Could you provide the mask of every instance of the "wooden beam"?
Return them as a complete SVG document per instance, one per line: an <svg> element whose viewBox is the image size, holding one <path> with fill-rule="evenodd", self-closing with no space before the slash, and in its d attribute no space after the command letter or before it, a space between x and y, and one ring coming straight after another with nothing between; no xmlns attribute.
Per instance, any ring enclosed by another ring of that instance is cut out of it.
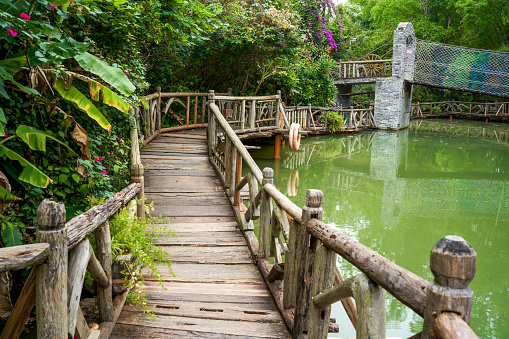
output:
<svg viewBox="0 0 509 339"><path fill-rule="evenodd" d="M42 262L48 257L49 251L49 244L45 243L35 243L37 244L32 244L0 248L0 272L23 269L29 266L40 264Z"/></svg>

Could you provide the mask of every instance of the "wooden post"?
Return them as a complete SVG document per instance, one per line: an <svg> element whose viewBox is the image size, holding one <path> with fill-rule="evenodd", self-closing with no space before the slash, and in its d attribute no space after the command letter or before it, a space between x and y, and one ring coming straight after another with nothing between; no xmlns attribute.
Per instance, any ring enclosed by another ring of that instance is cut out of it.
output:
<svg viewBox="0 0 509 339"><path fill-rule="evenodd" d="M251 129L255 128L256 116L256 101L254 100L251 101L250 114L249 118L250 120L250 127Z"/></svg>
<svg viewBox="0 0 509 339"><path fill-rule="evenodd" d="M225 138L224 157L225 164L224 173L224 178L227 192L229 197L233 196L234 186L233 188L234 183L233 179L235 174L234 171L235 159L233 159L235 148L232 143L230 138L226 134Z"/></svg>
<svg viewBox="0 0 509 339"><path fill-rule="evenodd" d="M45 199L41 203L37 210L37 225L38 223L37 238L39 243L50 243L50 250L47 263L39 266L36 277L37 333L38 338L54 338L56 339L67 338L67 265L68 261L67 240L67 231L65 227L66 213L64 204Z"/></svg>
<svg viewBox="0 0 509 339"><path fill-rule="evenodd" d="M190 96L187 96L186 107L186 125L189 125L190 111Z"/></svg>
<svg viewBox="0 0 509 339"><path fill-rule="evenodd" d="M156 118L155 129L157 131L161 130L161 101L162 103L161 94L161 87L157 87L156 89L158 94L157 103L157 108L156 114L157 114Z"/></svg>
<svg viewBox="0 0 509 339"><path fill-rule="evenodd" d="M299 225L296 221L292 219L289 224L290 225L289 234L289 240L287 244L288 248L285 254L284 286L283 299L284 308L287 309L294 308L296 305L296 301L297 289L296 284L298 265L296 251L297 230Z"/></svg>
<svg viewBox="0 0 509 339"><path fill-rule="evenodd" d="M281 94L281 90L277 90L277 94L278 98L277 97L276 107L275 126L282 128L282 126L280 126L280 121L282 121L281 116L282 112L280 109L280 107L282 103Z"/></svg>
<svg viewBox="0 0 509 339"><path fill-rule="evenodd" d="M246 101L244 100L243 99L241 105L240 122L241 126L241 130L244 130L245 128L245 117Z"/></svg>
<svg viewBox="0 0 509 339"><path fill-rule="evenodd" d="M270 252L270 239L271 235L270 226L272 215L272 210L271 197L267 194L263 188L264 185L268 183L273 184L273 170L267 167L263 169L263 175L261 195L260 210L260 214L259 243L259 257L260 259L264 258L268 259Z"/></svg>
<svg viewBox="0 0 509 339"><path fill-rule="evenodd" d="M236 157L235 180L234 187L235 191L234 198L234 206L239 206L241 202L240 201L240 190L237 190L237 186L238 186L241 180L242 176L242 158L241 154L237 151L236 152Z"/></svg>
<svg viewBox="0 0 509 339"><path fill-rule="evenodd" d="M69 338L74 338L77 319L77 313L79 309L79 304L86 271L90 256L91 247L88 239L84 239L71 250L69 261L68 275L69 279L69 286L71 290L69 292L69 299L67 311L68 329Z"/></svg>
<svg viewBox="0 0 509 339"><path fill-rule="evenodd" d="M195 97L194 112L194 123L196 126L197 122L197 118L198 106L199 99L198 101L198 96Z"/></svg>
<svg viewBox="0 0 509 339"><path fill-rule="evenodd" d="M452 312L459 314L464 321L469 325L470 320L473 292L468 285L475 276L476 268L476 253L466 240L458 236L446 236L436 243L432 249L430 257L430 268L434 276L434 280L427 286L426 305L424 315L423 329L421 338L425 339L430 338L435 338L433 331L437 317L445 311Z"/></svg>
<svg viewBox="0 0 509 339"><path fill-rule="evenodd" d="M275 136L274 153L274 159L280 159L281 147L281 141L282 135L279 133L278 132Z"/></svg>
<svg viewBox="0 0 509 339"><path fill-rule="evenodd" d="M299 266L297 270L297 277L296 281L297 285L296 306L295 311L293 333L293 338L301 338L307 329L309 314L309 308L312 295L314 266L316 245L316 239L313 237L311 242L306 227L309 220L313 218L321 220L323 215L323 209L320 207L323 202L323 192L319 190L313 190L309 189L307 193L306 204L302 210L302 220L297 230L296 249L296 261Z"/></svg>
<svg viewBox="0 0 509 339"><path fill-rule="evenodd" d="M202 103L201 120L201 124L203 124L205 123L206 107L206 99L208 99L204 96L203 98L202 96Z"/></svg>
<svg viewBox="0 0 509 339"><path fill-rule="evenodd" d="M335 278L336 262L337 262L336 253L326 247L319 241L316 248L316 256L315 256L312 292L311 296L314 296L333 286ZM310 313L308 332L308 338L327 338L331 308L330 306L321 307L310 301ZM385 308L384 299L382 299L381 304L385 314ZM380 289L383 294L383 289Z"/></svg>
<svg viewBox="0 0 509 339"><path fill-rule="evenodd" d="M209 156L213 156L213 149L215 149L216 145L216 134L215 119L214 115L211 111L210 105L215 103L215 97L214 90L210 90L208 98L209 98L208 119L209 119L208 124L208 138L209 152Z"/></svg>
<svg viewBox="0 0 509 339"><path fill-rule="evenodd" d="M94 231L96 239L96 243L98 259L108 279L108 285L105 287L98 286L97 291L97 298L99 313L99 318L100 322L109 322L113 321L113 313L112 288L111 265L112 260L111 249L111 240L110 236L109 223L106 221Z"/></svg>
<svg viewBox="0 0 509 339"><path fill-rule="evenodd" d="M138 133L136 123L132 123L131 126L131 165L131 183L140 183L142 187L140 191L137 196L137 199L141 201L137 205L137 217L142 219L145 215L145 211L144 202L142 198L144 197L144 168L141 162L140 154L138 137Z"/></svg>

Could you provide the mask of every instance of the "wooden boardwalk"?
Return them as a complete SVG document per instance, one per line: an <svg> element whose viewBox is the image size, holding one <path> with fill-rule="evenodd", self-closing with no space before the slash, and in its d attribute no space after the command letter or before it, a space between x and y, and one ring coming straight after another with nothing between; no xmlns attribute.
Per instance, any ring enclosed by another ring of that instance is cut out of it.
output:
<svg viewBox="0 0 509 339"><path fill-rule="evenodd" d="M252 263L249 250L235 220L234 215L219 181L208 160L205 130L201 129L161 134L141 151L141 160L145 167L145 195L148 201L155 201L155 213L169 218L167 227L175 231L179 237L171 241L158 241L170 255L175 278L163 267L165 289L161 288L154 280L147 276L148 303L157 316L156 320L150 319L135 306L125 306L118 320L111 338L248 338L290 338L289 333L268 289L256 265Z"/></svg>

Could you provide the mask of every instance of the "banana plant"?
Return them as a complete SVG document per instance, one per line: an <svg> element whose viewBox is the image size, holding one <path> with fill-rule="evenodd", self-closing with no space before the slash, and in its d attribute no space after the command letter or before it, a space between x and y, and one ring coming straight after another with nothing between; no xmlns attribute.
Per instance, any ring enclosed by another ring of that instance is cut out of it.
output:
<svg viewBox="0 0 509 339"><path fill-rule="evenodd" d="M34 165L20 155L4 145L8 141L14 138L18 137L22 140L33 150L46 152L46 142L48 138L59 143L67 149L72 156L78 156L71 148L61 141L52 136L32 127L24 125L19 125L16 131L16 135L8 137L1 141L0 142L0 158L18 161L23 168L23 170L17 179L35 186L43 188L46 188L51 181L51 179ZM6 201L11 201L15 199L13 195L2 187L0 187L0 199Z"/></svg>

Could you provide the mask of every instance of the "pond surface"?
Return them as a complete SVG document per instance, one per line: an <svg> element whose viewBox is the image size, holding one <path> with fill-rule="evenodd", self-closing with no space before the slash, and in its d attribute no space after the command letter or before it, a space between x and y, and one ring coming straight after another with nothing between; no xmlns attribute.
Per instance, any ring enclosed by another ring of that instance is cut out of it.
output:
<svg viewBox="0 0 509 339"><path fill-rule="evenodd" d="M466 121L412 121L409 129L397 132L378 131L336 136L312 136L302 140L300 151L290 151L287 144L282 149L281 159L273 161L273 145L264 145L261 150L253 150L251 154L261 168L270 167L275 170L275 186L299 206L304 206L307 189L322 189L325 198L323 220L399 265L430 281L433 277L429 269L429 252L436 242L446 235L459 235L468 241L477 253L477 273L470 286L474 292L471 326L481 338L509 338L509 246L507 242L509 231L509 125ZM387 336L406 338L422 330L422 319L387 293ZM333 305L332 315L340 325L339 336L355 336L355 332L342 308L341 303ZM337 263L345 279L360 273L355 267L340 258Z"/></svg>

